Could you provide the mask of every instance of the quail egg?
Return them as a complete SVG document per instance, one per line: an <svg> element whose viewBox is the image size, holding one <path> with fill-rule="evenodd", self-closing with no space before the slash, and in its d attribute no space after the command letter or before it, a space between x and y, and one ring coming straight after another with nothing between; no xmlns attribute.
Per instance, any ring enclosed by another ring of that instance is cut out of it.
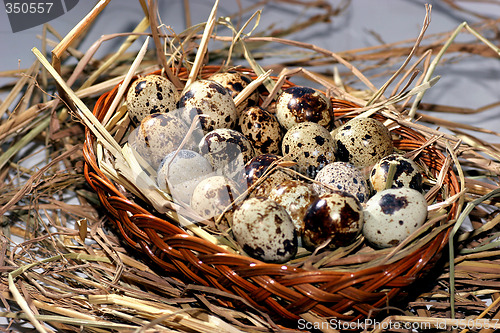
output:
<svg viewBox="0 0 500 333"><path fill-rule="evenodd" d="M220 175L224 175L233 180L237 181L243 177L245 164L254 157L254 150L249 140L241 133L231 129L222 128L213 130L205 135L200 142L198 147L201 154L209 160L212 165L214 170Z"/></svg>
<svg viewBox="0 0 500 333"><path fill-rule="evenodd" d="M313 252L318 246L324 246L328 249L332 249L348 245L352 243L360 233L363 226L364 216L362 207L358 200L353 196L345 192L338 191L334 191L319 197L307 210L304 219L304 232L302 236L302 242L305 248Z"/></svg>
<svg viewBox="0 0 500 333"><path fill-rule="evenodd" d="M175 202L189 204L195 188L202 180L213 175L211 163L199 153L189 150L181 149L173 152L167 155L160 165L157 175L157 183L160 189L169 191Z"/></svg>
<svg viewBox="0 0 500 333"><path fill-rule="evenodd" d="M269 198L275 201L285 208L292 220L299 236L302 235L304 228L304 223L303 219L306 211L308 208L318 197L310 185L302 181L296 180L288 180L279 185L271 190L269 194Z"/></svg>
<svg viewBox="0 0 500 333"><path fill-rule="evenodd" d="M375 119L371 118L355 118L352 119L335 130L334 139L337 160L351 163L357 167L361 167L372 166L382 158L393 153L394 148L390 132L382 123Z"/></svg>
<svg viewBox="0 0 500 333"><path fill-rule="evenodd" d="M236 209L233 215L233 222L232 231L238 243L247 254L256 259L272 263L283 263L294 257L297 251L298 245L298 240L294 225L290 217L284 208L271 199L260 197L254 197L246 200Z"/></svg>
<svg viewBox="0 0 500 333"><path fill-rule="evenodd" d="M205 132L209 132L215 129L222 128L234 128L237 120L237 114L235 105L233 99L228 91L220 84L214 81L208 80L199 80L192 83L181 95L178 103L178 107L183 110L182 116L185 122L191 124L196 116L200 114L200 123L202 128Z"/></svg>
<svg viewBox="0 0 500 333"><path fill-rule="evenodd" d="M320 195L327 193L333 190L348 192L353 195L362 203L368 200L370 193L370 189L362 172L351 164L346 162L341 162L337 161L327 165L317 173L315 180L319 183L315 183L313 186L316 192Z"/></svg>
<svg viewBox="0 0 500 333"><path fill-rule="evenodd" d="M189 130L188 126L181 120L177 111L166 113L157 113L147 116L141 121L140 125L129 134L128 141L131 148L135 151L150 164L153 168L157 169L161 161L171 152L178 148L187 134ZM187 149L192 149L195 143L188 139L184 147Z"/></svg>
<svg viewBox="0 0 500 333"><path fill-rule="evenodd" d="M394 164L395 172L393 178L392 185L387 188L391 188L404 187L408 187L416 190L422 192L422 182L423 184L421 169L414 161L399 154L391 154L381 159L372 169L370 173L370 180L374 191L380 191L386 188L387 179L391 163Z"/></svg>
<svg viewBox="0 0 500 333"><path fill-rule="evenodd" d="M239 124L241 131L251 142L254 148L256 155L265 154L280 154L280 147L283 134L281 127L275 116L267 111L257 106L253 106L243 111L239 119Z"/></svg>
<svg viewBox="0 0 500 333"><path fill-rule="evenodd" d="M133 81L128 90L126 98L128 113L133 123L138 124L148 115L155 113L164 113L175 110L178 98L178 93L175 86L171 81L164 77L159 75L151 74L137 79Z"/></svg>
<svg viewBox="0 0 500 333"><path fill-rule="evenodd" d="M233 99L248 85L252 82L251 78L244 74L234 71L227 72L221 73L216 73L210 76L208 79L219 83L223 86L229 91ZM259 98L259 94L256 89L252 94L239 105L237 107L237 112L239 116L242 111L249 107L257 105Z"/></svg>
<svg viewBox="0 0 500 333"><path fill-rule="evenodd" d="M234 209L232 205L234 201L240 194L235 183L226 177L216 175L202 180L195 188L190 202L190 206L201 218L206 219L214 218L217 220L225 211L224 218L220 220L221 225L217 226L220 231L225 231L231 223Z"/></svg>
<svg viewBox="0 0 500 333"><path fill-rule="evenodd" d="M365 221L362 232L369 244L378 248L385 248L395 246L404 240L417 229L424 224L427 216L427 203L424 196L418 191L410 188L403 187L387 189L378 192L367 201L364 211Z"/></svg>
<svg viewBox="0 0 500 333"><path fill-rule="evenodd" d="M312 88L299 86L295 86L286 89L279 95L276 101L276 116L280 124L287 130L298 123L305 122L312 122L317 123L329 130L334 117L332 106L330 100L321 92Z"/></svg>
<svg viewBox="0 0 500 333"><path fill-rule="evenodd" d="M297 163L298 171L303 174L309 177L314 178L319 170L328 164L335 161L334 146L332 138L329 131L317 123L309 122L302 122L290 128L286 133L282 142L282 153L291 160Z"/></svg>
<svg viewBox="0 0 500 333"><path fill-rule="evenodd" d="M279 161L281 157L271 154L261 154L263 155L256 156L245 165L245 174L248 188L255 186L250 192L250 196L268 196L272 189L286 181L294 179L293 173L285 168L277 167L273 166ZM274 169L271 171L268 169L272 166ZM261 180L262 176L265 179Z"/></svg>

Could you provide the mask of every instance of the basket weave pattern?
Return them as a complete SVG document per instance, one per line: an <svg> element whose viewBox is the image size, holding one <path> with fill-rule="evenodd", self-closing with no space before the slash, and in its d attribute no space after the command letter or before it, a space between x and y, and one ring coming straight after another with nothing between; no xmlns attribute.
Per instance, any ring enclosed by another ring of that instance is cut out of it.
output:
<svg viewBox="0 0 500 333"><path fill-rule="evenodd" d="M186 281L213 287L242 297L255 307L276 317L297 320L301 313L311 311L322 317L336 317L343 320L356 320L368 316L370 312L386 305L388 299L395 297L404 288L415 282L433 266L447 242L451 228L445 228L426 244L408 255L392 263L350 272L319 269L311 270L282 265L264 263L245 256L233 254L203 239L189 234L180 228L175 221L171 221L154 212L148 205L137 202L121 186L110 181L99 168L95 152L96 139L87 127L84 146L85 168L85 177L98 196L109 218L115 225L126 243L146 255L161 269ZM398 138L394 143L399 150L410 151L421 148L426 140L421 134L409 128L399 127L392 131ZM445 156L433 146L426 146L418 156L419 161L426 164L430 173L437 177L444 164ZM94 114L101 122L117 91L118 86L111 91L102 95L95 105ZM458 179L452 171L448 170L444 183L451 197L459 192ZM344 101L332 99L336 117L343 115L355 105ZM200 76L207 77L219 68L206 66ZM449 219L456 218L457 208L455 203L450 208ZM187 72L181 71L179 77L185 77Z"/></svg>

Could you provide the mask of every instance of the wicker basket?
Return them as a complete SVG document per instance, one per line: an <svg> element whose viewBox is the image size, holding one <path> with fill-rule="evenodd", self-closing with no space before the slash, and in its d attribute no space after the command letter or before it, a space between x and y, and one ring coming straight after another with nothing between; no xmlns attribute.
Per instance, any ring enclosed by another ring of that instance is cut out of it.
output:
<svg viewBox="0 0 500 333"><path fill-rule="evenodd" d="M424 244L412 252L384 264L360 270L338 270L326 269L308 270L291 266L264 263L245 256L233 254L203 239L189 234L178 226L176 222L162 217L146 204L136 200L118 184L113 184L98 167L95 150L96 139L87 127L84 149L86 179L96 192L110 219L116 226L125 242L148 256L158 268L185 281L213 287L242 297L252 305L276 318L299 319L301 314L311 311L321 317L331 317L351 321L363 318L383 307L394 297L432 268L448 240L451 224L442 223L433 237L427 237ZM399 126L391 131L396 138L394 146L406 152L421 148L427 140L420 133L408 128ZM437 178L445 162L445 156L434 146L425 146L416 159L427 166L427 172ZM93 113L101 122L117 91L118 86L111 91L102 95L95 106ZM449 167L443 184L448 197L459 193L458 179ZM336 117L345 114L356 105L348 102L332 99ZM448 221L457 217L458 204L452 204L448 209ZM217 71L219 67L205 66L200 75L205 78ZM187 73L183 70L178 74L181 79L187 77ZM385 119L377 114L380 120Z"/></svg>

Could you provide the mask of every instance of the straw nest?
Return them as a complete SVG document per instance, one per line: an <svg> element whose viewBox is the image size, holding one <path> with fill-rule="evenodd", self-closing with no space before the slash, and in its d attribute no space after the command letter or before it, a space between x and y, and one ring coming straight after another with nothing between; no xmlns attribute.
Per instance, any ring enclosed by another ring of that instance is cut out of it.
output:
<svg viewBox="0 0 500 333"><path fill-rule="evenodd" d="M148 40L137 55L125 54L126 50L139 34L131 34L118 52L97 64L89 63L95 49L77 56L80 63L70 70L60 64L65 52L107 4L103 1L53 49L51 65L37 49L33 50L38 60L15 85L0 110L9 117L2 121L2 142L11 146L0 158L6 185L2 213L5 222L2 252L5 317L31 323L38 331L84 329L90 331L166 330L191 331L263 331L297 329L298 320L304 320L321 329L330 318L349 321L377 315L382 320L447 326L486 327L479 319L489 317L488 326L493 329L498 309L496 262L498 148L469 136L464 138L435 129L436 124L459 134L463 128L480 132L487 131L419 114L424 93L436 82L433 72L459 32L465 29L474 34L482 44L472 43L470 50L483 50L488 56L499 51L477 28L464 24L451 33L434 59L422 43L430 18L429 8L420 34L408 48L401 65L392 72L386 84L378 89L353 64L355 60L312 45L275 37L254 37L245 32L258 15L253 15L240 31L226 21L217 21L217 2L207 22L178 35L168 37L158 28L154 2L148 5L141 1L146 17L135 30L140 33L151 27L154 51L148 51ZM293 84L294 78L299 75L322 87L334 104L337 125L355 116L374 117L383 121L391 131L396 147L413 158L424 168L429 189L426 195L430 205L428 222L397 248L375 251L363 245L362 237L351 246L320 253L303 253L284 265L260 263L239 253L230 235L215 234L207 226L189 223L189 216L180 215L168 194L154 187L138 186L137 182L151 182L143 173L143 169L124 143L130 126L123 104L124 93L135 75L159 70L181 89L187 82L230 68L238 47L248 66L235 68L248 73L267 90L263 103L269 104L280 89ZM310 51L311 58L341 64L371 91L356 90L344 85L340 75L333 80L322 73L297 66L273 76L259 65L252 55L253 44L278 43ZM25 144L41 138L48 156L46 163L37 171L24 169L14 157ZM422 287L421 280L434 267L433 287L413 292L408 286ZM215 54L228 60L221 65L209 66L202 63L206 55ZM213 27L224 23L233 34L229 37L212 35ZM208 50L209 40L218 40L227 44L222 50ZM23 88L27 88L14 113L8 109ZM459 228L468 217L472 222L472 231L464 232ZM78 204L64 202L67 192L75 192ZM9 168L25 175L9 182ZM47 98L47 93L55 87L60 98ZM84 82L79 89L69 88L79 77ZM87 78L82 71L89 67L94 70ZM340 12L328 7L327 16ZM386 97L388 87L393 87L393 93ZM412 58L418 53L423 55L416 61ZM24 238L17 246L15 237Z"/></svg>

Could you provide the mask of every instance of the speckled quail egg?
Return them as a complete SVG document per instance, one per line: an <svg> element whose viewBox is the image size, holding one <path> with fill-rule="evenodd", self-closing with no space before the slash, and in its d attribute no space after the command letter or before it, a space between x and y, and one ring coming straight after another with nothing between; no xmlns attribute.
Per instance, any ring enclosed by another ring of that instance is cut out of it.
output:
<svg viewBox="0 0 500 333"><path fill-rule="evenodd" d="M222 128L213 130L205 135L200 142L198 147L201 154L210 161L216 173L223 175L237 182L244 176L244 168L246 163L254 157L254 150L249 140L241 133L231 129Z"/></svg>
<svg viewBox="0 0 500 333"><path fill-rule="evenodd" d="M168 154L162 162L159 167L157 175L157 183L160 189L164 190L168 190L171 194L175 202L180 202L189 204L195 188L202 180L213 175L212 167L208 160L198 153L190 150L181 149Z"/></svg>
<svg viewBox="0 0 500 333"><path fill-rule="evenodd" d="M140 125L129 134L128 141L131 148L135 151L150 164L153 168L157 168L162 160L171 152L177 149L185 137L189 130L187 125L181 120L177 111L166 113L157 113L147 116L141 121ZM184 147L187 149L192 149L195 143L188 139Z"/></svg>
<svg viewBox="0 0 500 333"><path fill-rule="evenodd" d="M233 215L233 222L232 231L238 243L247 254L253 258L267 262L276 263L283 263L294 257L297 251L298 241L294 225L290 217L284 208L274 201L268 198L258 197L246 199L235 211Z"/></svg>
<svg viewBox="0 0 500 333"><path fill-rule="evenodd" d="M280 154L281 142L283 136L283 132L281 127L275 116L269 112L257 106L253 106L243 111L239 119L239 124L241 131L251 142L254 148L256 155L265 154Z"/></svg>
<svg viewBox="0 0 500 333"><path fill-rule="evenodd" d="M297 124L303 122L312 122L317 123L325 128L330 129L334 117L331 102L323 93L313 88L299 86L295 86L286 89L279 95L276 101L276 116L279 122L286 130Z"/></svg>
<svg viewBox="0 0 500 333"><path fill-rule="evenodd" d="M422 192L422 170L414 161L399 154L391 154L381 159L372 169L370 173L370 181L375 192L376 191L380 191L386 188L387 179L391 163L394 164L395 172L393 178L392 185L387 188L408 187Z"/></svg>
<svg viewBox="0 0 500 333"><path fill-rule="evenodd" d="M294 126L287 131L282 141L282 153L291 160L297 163L298 171L309 177L314 178L319 170L328 164L335 161L334 146L332 138L329 131L317 123L309 122L303 122Z"/></svg>
<svg viewBox="0 0 500 333"><path fill-rule="evenodd" d="M363 226L364 216L362 207L358 200L350 194L340 191L336 191L321 196L311 204L304 217L304 232L302 236L302 242L305 248L313 252L318 246L324 246L328 249L332 249L348 245L352 243L360 233Z"/></svg>
<svg viewBox="0 0 500 333"><path fill-rule="evenodd" d="M395 246L404 240L417 229L424 224L427 216L427 203L424 196L419 191L405 187L388 189L378 192L367 201L364 211L365 221L362 232L369 244L378 248L385 248Z"/></svg>
<svg viewBox="0 0 500 333"><path fill-rule="evenodd" d="M361 167L372 166L382 158L393 153L394 148L390 132L382 123L375 119L371 118L354 118L341 126L335 131L334 140L336 151L336 156L337 160L351 163L357 167Z"/></svg>
<svg viewBox="0 0 500 333"><path fill-rule="evenodd" d="M234 128L237 121L237 111L233 99L228 91L220 84L214 81L208 80L199 80L192 83L181 95L178 103L178 107L183 110L182 116L185 122L191 124L196 116L200 114L200 123L202 128L205 132L209 132L215 129L222 128Z"/></svg>
<svg viewBox="0 0 500 333"><path fill-rule="evenodd" d="M308 208L318 197L309 184L299 180L290 180L284 182L271 190L269 194L269 198L275 201L286 209L294 224L299 237L303 234L304 226L304 216Z"/></svg>
<svg viewBox="0 0 500 333"><path fill-rule="evenodd" d="M255 157L245 165L246 183L250 191L250 197L261 196L268 196L272 189L288 180L292 180L295 178L293 172L288 170L287 168L277 167L273 166L279 161L281 157L273 154L263 154ZM272 171L268 170L271 166L273 167ZM261 180L262 176L265 179Z"/></svg>
<svg viewBox="0 0 500 333"><path fill-rule="evenodd" d="M151 74L137 79L133 81L128 90L126 97L127 107L129 116L134 123L138 124L148 115L161 112L164 113L175 110L178 98L178 93L174 84L166 78L159 75Z"/></svg>
<svg viewBox="0 0 500 333"><path fill-rule="evenodd" d="M217 73L210 76L208 79L219 83L223 86L229 91L233 99L247 86L252 82L251 78L246 75L239 72L233 71L227 71L229 72ZM242 111L249 107L257 105L259 98L259 94L257 90L254 90L253 93L240 104L237 107L237 112L239 116Z"/></svg>
<svg viewBox="0 0 500 333"><path fill-rule="evenodd" d="M224 218L220 219L219 224L217 227L220 231L226 231L232 220L232 215L234 211L233 202L240 194L235 183L226 177L216 175L202 180L195 188L190 202L190 206L201 218L206 219L214 218L218 221L221 214L225 212Z"/></svg>
<svg viewBox="0 0 500 333"><path fill-rule="evenodd" d="M327 165L316 174L315 181L319 182L313 185L316 192L320 195L330 192L333 190L347 192L353 195L362 203L368 200L370 193L370 189L362 172L350 163L337 161Z"/></svg>

